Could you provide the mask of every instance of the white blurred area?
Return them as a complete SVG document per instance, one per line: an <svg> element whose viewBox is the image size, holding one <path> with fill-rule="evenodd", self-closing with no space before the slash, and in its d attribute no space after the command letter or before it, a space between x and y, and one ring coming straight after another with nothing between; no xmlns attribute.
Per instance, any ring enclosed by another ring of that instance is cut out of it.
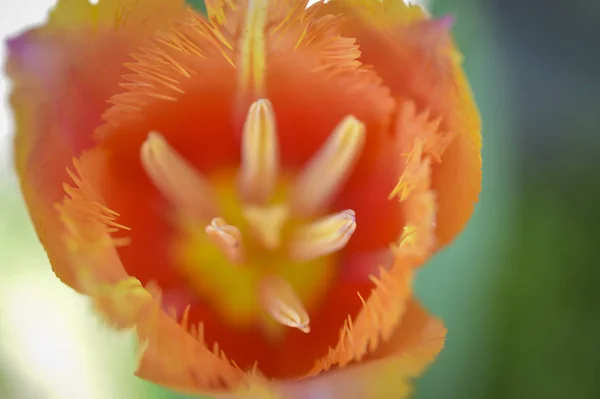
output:
<svg viewBox="0 0 600 399"><path fill-rule="evenodd" d="M132 375L134 368L134 340L130 333L119 334L106 329L93 314L87 301L59 281L52 273L46 257L35 236L20 196L12 167L12 142L13 124L8 103L9 84L3 73L0 82L1 111L0 118L0 399L84 399L135 398L141 384ZM6 58L5 40L29 26L43 22L54 0L0 0L0 58L3 66Z"/></svg>

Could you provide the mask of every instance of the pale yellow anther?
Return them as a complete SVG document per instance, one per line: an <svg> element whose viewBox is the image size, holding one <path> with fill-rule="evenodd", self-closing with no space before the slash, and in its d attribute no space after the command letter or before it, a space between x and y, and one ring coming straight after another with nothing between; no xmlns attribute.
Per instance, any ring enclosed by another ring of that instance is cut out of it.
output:
<svg viewBox="0 0 600 399"><path fill-rule="evenodd" d="M355 212L352 210L347 210L321 219L309 225L304 226L298 229L292 238L289 249L289 254L293 259L303 261L310 260L339 251L346 245L356 229L356 223Z"/></svg>
<svg viewBox="0 0 600 399"><path fill-rule="evenodd" d="M262 99L251 105L245 122L242 139L242 163L239 178L240 190L247 201L254 203L263 203L270 198L277 183L279 166L279 151L274 112L272 106L268 100Z"/></svg>
<svg viewBox="0 0 600 399"><path fill-rule="evenodd" d="M351 115L341 121L328 139L303 170L294 185L291 198L293 211L306 216L313 214L328 204L348 177L360 155L365 143L365 128L364 124Z"/></svg>
<svg viewBox="0 0 600 399"><path fill-rule="evenodd" d="M260 294L262 303L264 308L273 319L282 324L289 327L296 328L305 333L310 333L310 320L306 310L295 292L289 283L281 277L266 277L262 282L260 288Z"/></svg>
<svg viewBox="0 0 600 399"><path fill-rule="evenodd" d="M244 215L254 235L263 246L269 250L273 250L279 247L281 240L281 230L289 215L289 211L287 206L281 204L267 207L255 206L249 206L244 209Z"/></svg>
<svg viewBox="0 0 600 399"><path fill-rule="evenodd" d="M265 34L268 21L268 16L269 0L248 0L244 26L243 25L238 45L240 58L237 64L237 68L240 74L240 93L248 93L257 96L263 96L266 67L266 41Z"/></svg>
<svg viewBox="0 0 600 399"><path fill-rule="evenodd" d="M234 263L239 263L243 261L242 235L238 228L227 224L223 218L214 218L211 222L205 229L206 233L216 246L218 246L230 261Z"/></svg>
<svg viewBox="0 0 600 399"><path fill-rule="evenodd" d="M140 154L142 166L150 179L168 201L182 214L191 219L207 220L214 216L216 211L216 203L212 189L202 175L186 160L170 146L162 135L156 132L150 132L146 140L141 147Z"/></svg>

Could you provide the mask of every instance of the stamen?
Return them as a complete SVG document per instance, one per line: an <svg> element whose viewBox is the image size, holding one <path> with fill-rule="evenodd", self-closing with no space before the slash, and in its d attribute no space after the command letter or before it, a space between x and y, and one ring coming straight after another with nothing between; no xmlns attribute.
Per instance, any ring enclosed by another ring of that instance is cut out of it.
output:
<svg viewBox="0 0 600 399"><path fill-rule="evenodd" d="M240 92L252 94L256 96L263 96L266 65L266 45L265 32L268 21L268 0L249 0L244 25L238 46L240 49L240 61L237 63L241 74L240 79Z"/></svg>
<svg viewBox="0 0 600 399"><path fill-rule="evenodd" d="M240 231L237 227L229 225L221 218L214 218L211 222L205 229L206 232L215 245L219 247L231 262L236 263L241 263L243 260L242 242L242 236Z"/></svg>
<svg viewBox="0 0 600 399"><path fill-rule="evenodd" d="M333 253L341 249L345 246L356 229L355 211L351 210L347 210L337 214L326 217L311 224L300 228L294 235L289 248L290 256L294 259L302 261L311 260L329 254Z"/></svg>
<svg viewBox="0 0 600 399"><path fill-rule="evenodd" d="M265 99L260 99L250 107L244 127L242 141L242 165L240 173L240 189L247 201L258 203L262 203L268 200L272 194L277 182L279 165L279 153L274 114L271 103Z"/></svg>
<svg viewBox="0 0 600 399"><path fill-rule="evenodd" d="M337 192L349 175L364 146L365 138L365 125L353 116L347 116L337 126L331 135L318 152L309 162L295 184L292 194L292 211L308 216L312 215L327 204Z"/></svg>
<svg viewBox="0 0 600 399"><path fill-rule="evenodd" d="M270 277L263 280L260 289L261 299L265 309L273 319L282 324L294 328L296 328L305 333L310 333L310 319L303 305L291 286L286 280L276 277Z"/></svg>
<svg viewBox="0 0 600 399"><path fill-rule="evenodd" d="M269 250L273 250L279 247L281 240L281 230L284 223L288 217L289 211L287 205L277 205L268 207L248 207L244 210L244 214L251 229L254 234L265 248Z"/></svg>
<svg viewBox="0 0 600 399"><path fill-rule="evenodd" d="M140 150L141 162L146 173L155 186L159 189L165 198L179 211L187 217L198 220L207 220L216 214L216 204L211 187L194 167L172 148L161 134L156 132L150 132L146 140L142 145Z"/></svg>

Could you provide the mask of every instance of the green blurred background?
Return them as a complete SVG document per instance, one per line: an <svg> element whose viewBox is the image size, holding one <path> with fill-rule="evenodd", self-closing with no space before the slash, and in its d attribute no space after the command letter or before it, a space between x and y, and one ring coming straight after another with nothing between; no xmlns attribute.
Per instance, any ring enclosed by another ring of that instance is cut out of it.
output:
<svg viewBox="0 0 600 399"><path fill-rule="evenodd" d="M514 399L600 399L600 269L598 263L600 168L600 92L599 0L554 0L540 1L504 0L430 0L429 7L434 15L452 14L459 17L454 31L483 117L484 155L484 182L480 201L471 223L455 244L437 256L419 274L416 291L430 310L444 319L449 330L446 348L428 373L418 381L417 399L509 398ZM9 144L12 125L7 119L2 121L2 173L0 177L0 399L76 399L141 398L172 399L181 397L133 377L135 344L131 335L110 332L92 315L87 302L54 279L23 207L10 166ZM4 1L0 9L3 35L42 19L51 1L25 0L21 3ZM3 81L2 96L6 97L7 83Z"/></svg>

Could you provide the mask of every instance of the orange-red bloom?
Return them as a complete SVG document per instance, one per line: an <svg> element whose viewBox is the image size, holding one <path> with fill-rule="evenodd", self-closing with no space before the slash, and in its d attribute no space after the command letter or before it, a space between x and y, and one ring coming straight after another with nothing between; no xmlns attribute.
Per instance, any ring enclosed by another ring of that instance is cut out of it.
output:
<svg viewBox="0 0 600 399"><path fill-rule="evenodd" d="M183 392L291 398L399 398L409 393L408 379L420 374L442 348L445 329L440 321L428 315L412 297L411 283L414 271L464 227L476 201L481 181L480 122L449 33L451 20L430 18L422 9L399 0L336 0L306 8L306 0L206 0L208 18L196 13L180 0L101 0L94 6L86 0L60 0L46 24L10 41L8 71L14 82L13 103L17 123L16 162L22 190L40 239L58 277L73 288L91 297L99 313L116 328L135 328L143 345L138 376Z"/></svg>

